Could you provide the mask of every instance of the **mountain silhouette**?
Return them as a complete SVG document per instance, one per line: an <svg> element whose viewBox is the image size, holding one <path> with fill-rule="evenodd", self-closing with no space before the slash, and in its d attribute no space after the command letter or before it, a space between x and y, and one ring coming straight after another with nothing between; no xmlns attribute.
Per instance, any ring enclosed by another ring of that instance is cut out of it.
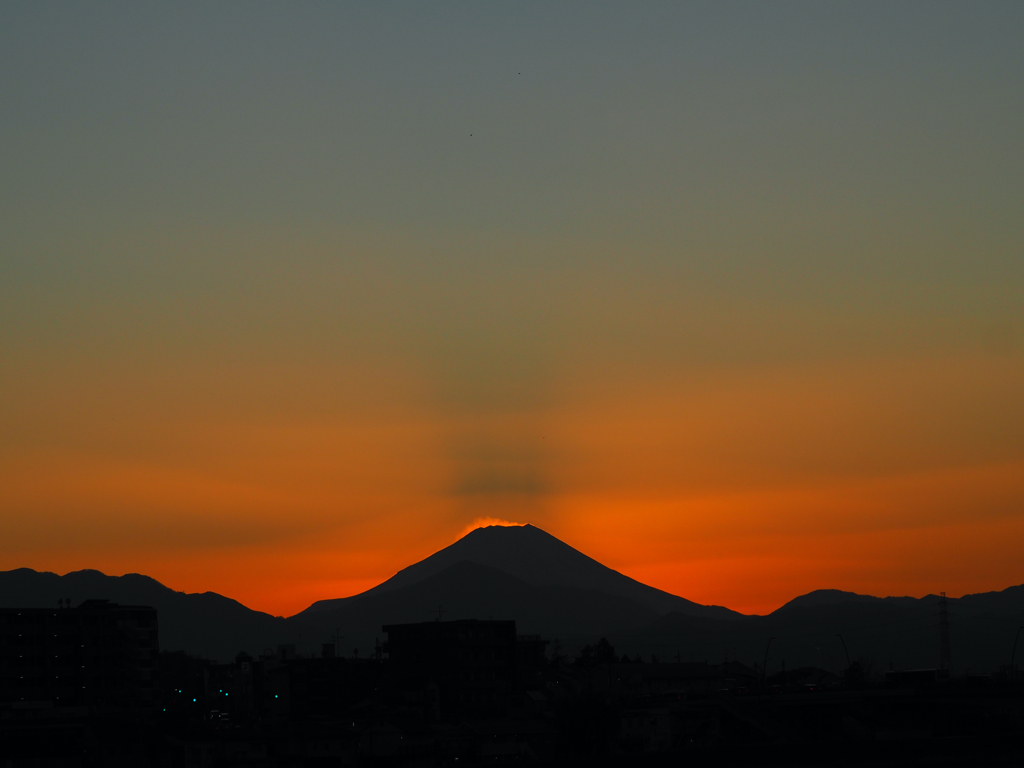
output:
<svg viewBox="0 0 1024 768"><path fill-rule="evenodd" d="M795 608L804 608L829 605L837 605L847 603L876 603L883 600L890 602L912 601L916 598L906 597L888 597L882 598L833 589L819 589L795 598L776 610L787 610Z"/></svg>
<svg viewBox="0 0 1024 768"><path fill-rule="evenodd" d="M760 665L769 649L768 674L779 671L784 662L786 667L815 666L841 672L848 660L872 666L877 674L889 669L936 668L939 664L939 596L882 598L832 590L818 590L793 600L766 616L749 616L738 622L709 620L676 613L661 617L653 624L630 632L608 634L618 649L660 649L660 654L678 655L683 659L718 661L728 658ZM953 671L990 673L1009 663L1017 627L1024 623L1024 584L1003 590L947 599Z"/></svg>
<svg viewBox="0 0 1024 768"><path fill-rule="evenodd" d="M145 575L109 576L95 570L82 570L62 575L23 568L0 573L0 607L21 608L56 608L58 599L70 599L74 607L88 599L105 599L124 605L145 605L157 608L160 646L162 650L184 650L192 654L228 661L242 650L257 654L280 643L297 643L299 629L282 618L252 610L234 600L212 592L190 594L173 590Z"/></svg>
<svg viewBox="0 0 1024 768"><path fill-rule="evenodd" d="M353 597L318 601L297 616L309 618L309 614L340 609L346 601L367 598L411 586L463 562L476 563L512 576L528 585L539 587L554 587L585 590L627 599L658 615L678 612L687 615L714 618L742 618L741 614L719 606L704 606L644 584L611 569L533 525L528 524L520 526L491 526L475 529L454 543L421 561L402 570L386 581L364 593Z"/></svg>
<svg viewBox="0 0 1024 768"><path fill-rule="evenodd" d="M760 665L768 649L768 672L810 665L841 672L850 659L875 669L936 667L939 655L939 597L877 597L823 588L798 597L766 616L745 616L717 606L703 606L642 584L606 567L534 526L480 528L372 589L352 597L319 601L292 618L273 617L215 593L189 594L172 590L149 577L135 574L116 577L89 570L60 575L24 569L0 572L0 606L55 608L59 599L71 598L72 604L96 598L155 607L159 616L161 648L228 661L243 649L255 655L286 642L307 653L340 636L343 648L371 652L384 624L472 618L515 619L518 632L561 641L562 652L569 653L604 636L621 652L670 659L719 661L729 659ZM1024 584L999 591L947 599L954 672L992 672L1008 664L1017 627L1024 623L1024 588Z"/></svg>

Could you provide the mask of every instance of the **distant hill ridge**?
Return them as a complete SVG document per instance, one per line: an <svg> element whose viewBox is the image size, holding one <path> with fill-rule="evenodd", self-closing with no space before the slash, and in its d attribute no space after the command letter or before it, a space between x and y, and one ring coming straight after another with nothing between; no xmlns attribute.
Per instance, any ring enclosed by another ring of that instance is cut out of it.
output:
<svg viewBox="0 0 1024 768"><path fill-rule="evenodd" d="M831 589L818 590L795 598L767 616L746 616L718 606L703 606L643 584L605 566L533 525L480 528L368 591L351 597L319 601L288 620L252 610L236 601L211 592L192 594L177 592L144 575L109 576L91 569L61 575L24 568L0 573L0 607L56 608L57 600L70 599L75 606L87 599L103 598L124 604L146 604L158 609L161 648L227 661L243 650L257 654L287 642L309 655L338 633L345 637L345 646L370 653L384 624L468 618L515 619L520 632L543 635L568 653L605 635L623 653L683 659L737 659L760 664L769 637L773 639L768 666L809 664L841 671L847 655L870 664L907 668L935 666L938 655L938 597L875 597ZM948 599L954 670L993 671L1008 663L1015 631L1024 621L1024 587Z"/></svg>
<svg viewBox="0 0 1024 768"><path fill-rule="evenodd" d="M250 609L239 602L213 592L191 593L178 592L145 575L133 574L110 576L96 570L83 570L61 575L23 568L0 573L0 607L56 608L58 599L70 599L75 606L86 600L100 598L123 604L147 605L158 609L160 647L166 650L185 650L191 653L221 659L232 658L240 650L261 651L282 642L294 642L298 632L284 619Z"/></svg>
<svg viewBox="0 0 1024 768"><path fill-rule="evenodd" d="M847 603L867 603L879 601L916 601L914 597L878 597L833 589L819 589L795 598L776 610L784 610L792 608L806 608L815 606L832 605Z"/></svg>
<svg viewBox="0 0 1024 768"><path fill-rule="evenodd" d="M861 604L884 604L910 606L939 601L939 595L931 594L918 598L907 596L895 596L879 597L832 589L823 589L813 591L793 599L777 609L773 614L795 608L808 608L856 603ZM997 591L964 595L958 598L947 598L949 605L971 610L1024 611L1024 584Z"/></svg>

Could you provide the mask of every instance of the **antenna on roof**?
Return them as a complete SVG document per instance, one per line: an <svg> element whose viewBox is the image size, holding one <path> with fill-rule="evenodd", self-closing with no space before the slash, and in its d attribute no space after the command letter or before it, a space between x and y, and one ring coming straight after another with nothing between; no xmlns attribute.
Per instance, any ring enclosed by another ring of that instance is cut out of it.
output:
<svg viewBox="0 0 1024 768"><path fill-rule="evenodd" d="M949 634L949 626L946 593L942 591L939 606L940 649L940 669L951 672L951 658Z"/></svg>
<svg viewBox="0 0 1024 768"><path fill-rule="evenodd" d="M336 627L335 631L332 635L333 642L335 650L335 654L340 657L341 653L340 646L340 640L345 638L340 633L340 627Z"/></svg>

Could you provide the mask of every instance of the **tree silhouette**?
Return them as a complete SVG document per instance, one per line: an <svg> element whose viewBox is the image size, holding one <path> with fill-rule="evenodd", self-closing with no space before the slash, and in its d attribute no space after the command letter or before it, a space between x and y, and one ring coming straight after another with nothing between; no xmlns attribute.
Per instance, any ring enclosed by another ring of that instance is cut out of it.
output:
<svg viewBox="0 0 1024 768"><path fill-rule="evenodd" d="M595 646L587 645L582 648L579 656L574 663L577 667L586 668L617 663L619 660L614 648L606 639L602 637Z"/></svg>

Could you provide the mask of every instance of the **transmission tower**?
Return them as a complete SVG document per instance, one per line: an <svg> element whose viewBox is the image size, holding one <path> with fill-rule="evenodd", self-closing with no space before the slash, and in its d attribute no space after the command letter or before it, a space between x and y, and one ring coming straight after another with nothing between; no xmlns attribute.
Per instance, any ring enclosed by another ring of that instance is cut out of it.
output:
<svg viewBox="0 0 1024 768"><path fill-rule="evenodd" d="M949 626L946 593L942 591L939 603L940 654L940 669L945 670L948 672L951 670L951 659L949 635Z"/></svg>

